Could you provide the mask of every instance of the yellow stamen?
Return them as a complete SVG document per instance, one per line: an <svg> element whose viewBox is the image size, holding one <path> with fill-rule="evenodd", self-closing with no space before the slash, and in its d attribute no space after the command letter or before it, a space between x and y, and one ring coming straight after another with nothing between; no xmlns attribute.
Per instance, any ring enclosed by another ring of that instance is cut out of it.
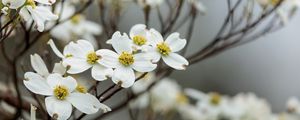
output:
<svg viewBox="0 0 300 120"><path fill-rule="evenodd" d="M213 92L214 93L210 93L210 103L213 105L219 105L219 104L221 101L221 95L219 93Z"/></svg>
<svg viewBox="0 0 300 120"><path fill-rule="evenodd" d="M168 56L171 51L170 47L165 43L163 42L158 44L157 43L157 48L158 52L165 56L166 56L167 54Z"/></svg>
<svg viewBox="0 0 300 120"><path fill-rule="evenodd" d="M126 52L122 52L122 53L119 57L119 62L125 66L128 66L134 63L134 58L132 54Z"/></svg>
<svg viewBox="0 0 300 120"><path fill-rule="evenodd" d="M133 39L133 43L140 46L144 45L147 41L145 37L138 35L136 36L134 36Z"/></svg>
<svg viewBox="0 0 300 120"><path fill-rule="evenodd" d="M176 101L177 99L177 102L181 104L185 104L188 103L188 99L184 94L180 93L178 93L177 96Z"/></svg>
<svg viewBox="0 0 300 120"><path fill-rule="evenodd" d="M280 1L281 0L270 0L270 2L273 6L277 5Z"/></svg>
<svg viewBox="0 0 300 120"><path fill-rule="evenodd" d="M81 93L87 93L87 90L85 86L78 84L76 88L77 91Z"/></svg>
<svg viewBox="0 0 300 120"><path fill-rule="evenodd" d="M27 0L25 4L31 6L33 8L37 7L36 6L35 1L33 0Z"/></svg>
<svg viewBox="0 0 300 120"><path fill-rule="evenodd" d="M55 87L53 93L54 91L54 96L59 100L63 100L69 95L69 91L68 91L67 87L63 86L59 86L61 85Z"/></svg>
<svg viewBox="0 0 300 120"><path fill-rule="evenodd" d="M67 58L73 57L73 55L72 54L68 54L64 56Z"/></svg>
<svg viewBox="0 0 300 120"><path fill-rule="evenodd" d="M98 56L95 52L90 52L87 56L87 62L90 64L95 64L97 61L98 60L102 57Z"/></svg>
<svg viewBox="0 0 300 120"><path fill-rule="evenodd" d="M79 15L76 15L71 18L71 22L74 24L78 24L79 23L81 19L81 15L77 14Z"/></svg>

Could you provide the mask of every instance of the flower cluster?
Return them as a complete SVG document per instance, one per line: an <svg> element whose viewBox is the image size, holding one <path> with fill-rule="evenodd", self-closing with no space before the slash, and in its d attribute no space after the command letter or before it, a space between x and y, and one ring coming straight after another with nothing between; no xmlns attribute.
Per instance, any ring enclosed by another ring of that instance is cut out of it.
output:
<svg viewBox="0 0 300 120"><path fill-rule="evenodd" d="M152 89L147 92L142 94L136 100L131 102L130 107L133 109L143 109L147 108L152 110L159 115L167 116L171 119L170 113L176 112L185 120L252 120L300 120L300 101L294 97L287 101L287 111L283 113L277 114L272 113L269 105L266 100L259 98L253 93L241 93L234 96L233 97L225 95L222 95L216 92L205 93L194 89L188 88L183 89L175 80L169 78L165 78L158 81ZM151 83L155 82L156 77L152 74L147 74L149 75L136 83L132 88L133 92L137 94L145 90Z"/></svg>
<svg viewBox="0 0 300 120"><path fill-rule="evenodd" d="M49 43L56 55L60 57L64 66L68 68L67 73L72 74L76 74L81 73L91 68L91 72L92 76L95 80L102 81L111 78L114 83L119 85L122 87L127 88L133 85L136 77L135 72L149 72L154 71L157 66L157 64L161 58L167 65L175 69L180 70L184 70L188 64L187 60L176 52L180 51L186 44L186 40L179 38L179 33L173 33L167 37L164 41L164 39L160 33L154 29L147 30L145 25L141 24L137 24L132 27L130 31L129 36L126 33L122 34L120 32L116 32L113 34L111 39L106 42L111 44L115 51L107 49L102 49L96 50L91 43L85 40L79 40L75 42L71 42L64 47L63 54L58 50L52 40L49 41Z"/></svg>
<svg viewBox="0 0 300 120"><path fill-rule="evenodd" d="M35 25L37 26L37 30L41 32L44 31L45 27L45 22L48 21L52 21L58 19L58 16L52 13L48 6L51 6L54 2L55 4L56 0L2 0L2 2L3 6L1 6L1 10L3 14L9 15L8 11L14 10L27 22L31 22L33 19Z"/></svg>
<svg viewBox="0 0 300 120"><path fill-rule="evenodd" d="M36 73L32 72L26 72L24 83L27 88L34 93L46 96L45 101L47 110L50 116L60 119L65 119L69 118L72 112L72 105L79 110L87 114L91 114L97 112L100 108L105 112L110 111L109 107L99 102L99 100L94 96L88 93L88 88L80 84L74 77L75 75L91 69L91 76L98 81L103 81L109 78L118 86L126 88L130 87L134 84L135 80L139 73L151 72L155 70L158 62L162 62L171 67L178 70L184 70L189 64L187 60L176 52L180 51L186 44L186 40L179 38L179 33L172 33L165 40L159 32L154 29L147 30L145 25L141 24L136 24L130 31L129 36L125 33L115 32L107 43L111 44L114 50L104 49L95 49L92 43L86 40L78 40L75 42L71 42L65 46L62 54L51 39L48 43L56 55L61 58L61 62L55 64L53 71L49 72L45 64L40 56L36 54L31 56L31 64Z"/></svg>

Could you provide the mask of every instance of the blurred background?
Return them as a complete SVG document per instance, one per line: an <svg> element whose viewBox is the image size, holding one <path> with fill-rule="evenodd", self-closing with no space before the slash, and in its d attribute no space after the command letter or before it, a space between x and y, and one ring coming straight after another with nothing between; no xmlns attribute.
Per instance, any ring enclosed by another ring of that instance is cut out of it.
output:
<svg viewBox="0 0 300 120"><path fill-rule="evenodd" d="M254 92L260 97L265 98L272 106L274 112L284 111L286 100L292 96L300 97L300 86L300 37L299 32L300 22L300 14L297 14L283 29L268 35L262 37L258 40L240 47L232 49L211 58L205 60L188 68L186 71L176 71L170 76L175 79L184 87L192 87L206 92L215 91L224 94L234 95L240 92ZM198 17L192 39L188 51L188 55L198 50L213 39L220 27L227 13L226 1L214 0L202 0L203 4L207 7L207 14ZM120 31L126 32L130 29L132 25L139 23L143 23L143 13L137 6L129 4L120 24ZM152 11L150 27L158 29L159 23L154 11ZM185 35L185 29L184 27L178 31L182 34L183 39Z"/></svg>

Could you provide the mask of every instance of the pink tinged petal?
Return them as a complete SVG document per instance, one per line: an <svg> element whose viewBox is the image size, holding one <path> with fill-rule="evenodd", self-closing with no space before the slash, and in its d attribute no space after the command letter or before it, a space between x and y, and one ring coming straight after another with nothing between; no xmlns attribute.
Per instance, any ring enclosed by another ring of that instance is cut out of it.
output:
<svg viewBox="0 0 300 120"><path fill-rule="evenodd" d="M32 92L37 94L44 95L48 96L53 94L52 88L50 88L50 87L47 83L46 79L41 76L38 74L31 72L26 72L24 76L25 78L25 80L23 82L27 89L28 89Z"/></svg>
<svg viewBox="0 0 300 120"><path fill-rule="evenodd" d="M51 86L49 87L53 88L59 85L64 86L68 88L69 92L72 92L77 87L77 83L75 79L74 78L70 76L66 77L63 77L62 75L55 73L54 74L50 74L47 78L47 83Z"/></svg>
<svg viewBox="0 0 300 120"><path fill-rule="evenodd" d="M144 36L146 36L146 30L147 32L146 25L142 24L137 24L133 26L130 30L130 37L132 38L137 35Z"/></svg>
<svg viewBox="0 0 300 120"><path fill-rule="evenodd" d="M114 71L114 73L112 77L112 81L116 84L118 84L122 86L120 87L127 88L133 85L135 81L135 75L133 69L129 67L118 67L120 68L116 68Z"/></svg>
<svg viewBox="0 0 300 120"><path fill-rule="evenodd" d="M118 31L114 33L112 37L111 42L113 47L116 51L117 53L122 54L120 53L125 52L132 53L132 48L130 42L131 41L128 37L126 33L125 32L122 36L121 33Z"/></svg>
<svg viewBox="0 0 300 120"><path fill-rule="evenodd" d="M171 33L173 34L169 35L165 42L168 44L172 52L177 52L184 48L186 44L187 41L184 39L180 39L179 35L180 37L179 33L175 32L177 33Z"/></svg>
<svg viewBox="0 0 300 120"><path fill-rule="evenodd" d="M100 64L109 68L116 68L118 64L118 59L119 55L116 53L110 50L106 49L103 49L96 51L96 54L100 56L102 58L99 60L98 61Z"/></svg>
<svg viewBox="0 0 300 120"><path fill-rule="evenodd" d="M163 40L164 40L162 36L159 32L154 29L150 29L149 34L147 36L149 37L147 37L149 41L149 43L153 46L155 46L159 43L163 42Z"/></svg>
<svg viewBox="0 0 300 120"><path fill-rule="evenodd" d="M49 74L49 72L44 62L41 57L37 54L32 55L30 56L31 60L31 64L34 70L39 74L45 77L47 77Z"/></svg>
<svg viewBox="0 0 300 120"><path fill-rule="evenodd" d="M189 63L188 62L185 58L180 55L176 53L171 53L167 56L162 56L163 61L169 66L175 69L180 70L185 70Z"/></svg>
<svg viewBox="0 0 300 120"><path fill-rule="evenodd" d="M92 73L92 77L96 80L101 81L105 80L112 75L113 71L113 70L112 68L108 68L98 64L97 64L93 66L91 71Z"/></svg>
<svg viewBox="0 0 300 120"><path fill-rule="evenodd" d="M83 72L92 67L92 65L88 63L87 62L85 59L73 58L68 58L63 60L63 65L70 66L70 67L67 72L71 74L75 74Z"/></svg>
<svg viewBox="0 0 300 120"><path fill-rule="evenodd" d="M84 113L88 114L92 114L98 112L98 111L101 107L101 104L98 99L94 96L88 93L87 94L81 93L71 93L69 97L68 95L67 101L69 101L75 108Z"/></svg>
<svg viewBox="0 0 300 120"><path fill-rule="evenodd" d="M67 101L63 100L59 100L54 97L48 97L46 98L45 99L45 103L48 114L52 117L56 116L57 118L58 116L58 120L67 120L71 115L72 111L72 107L71 103L70 103Z"/></svg>
<svg viewBox="0 0 300 120"><path fill-rule="evenodd" d="M64 56L58 49L52 39L50 39L47 44L49 44L51 48L56 55L61 58L64 58Z"/></svg>

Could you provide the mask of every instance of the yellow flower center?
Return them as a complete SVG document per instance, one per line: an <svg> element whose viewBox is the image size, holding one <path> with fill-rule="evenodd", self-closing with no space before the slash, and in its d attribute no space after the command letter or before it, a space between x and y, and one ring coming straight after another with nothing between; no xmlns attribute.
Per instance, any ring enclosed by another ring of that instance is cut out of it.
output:
<svg viewBox="0 0 300 120"><path fill-rule="evenodd" d="M67 58L73 57L73 55L72 54L68 54L64 56Z"/></svg>
<svg viewBox="0 0 300 120"><path fill-rule="evenodd" d="M273 6L277 5L280 1L281 0L270 0L270 2Z"/></svg>
<svg viewBox="0 0 300 120"><path fill-rule="evenodd" d="M176 99L178 103L183 104L184 104L188 103L188 99L184 94L180 93L178 94Z"/></svg>
<svg viewBox="0 0 300 120"><path fill-rule="evenodd" d="M27 0L25 4L31 6L33 8L37 7L36 6L35 1L33 0Z"/></svg>
<svg viewBox="0 0 300 120"><path fill-rule="evenodd" d="M76 88L77 91L81 93L87 93L87 90L85 86L78 84Z"/></svg>
<svg viewBox="0 0 300 120"><path fill-rule="evenodd" d="M120 56L119 57L119 62L125 66L128 66L134 63L134 58L132 54L126 52L122 52Z"/></svg>
<svg viewBox="0 0 300 120"><path fill-rule="evenodd" d="M87 57L87 62L90 64L95 64L97 61L98 60L100 59L100 55L99 57L95 52L92 52L88 54Z"/></svg>
<svg viewBox="0 0 300 120"><path fill-rule="evenodd" d="M213 105L219 105L219 104L221 101L221 95L217 93L214 92L210 94L210 103Z"/></svg>
<svg viewBox="0 0 300 120"><path fill-rule="evenodd" d="M169 55L169 54L171 51L170 47L165 43L163 42L158 44L157 45L157 49L160 54L165 55L163 56Z"/></svg>
<svg viewBox="0 0 300 120"><path fill-rule="evenodd" d="M69 95L69 91L68 91L67 87L58 85L58 86L55 87L53 93L54 91L54 96L59 100L63 100Z"/></svg>
<svg viewBox="0 0 300 120"><path fill-rule="evenodd" d="M76 15L71 18L71 22L74 24L78 24L79 23L81 19L81 15L77 14L79 15Z"/></svg>
<svg viewBox="0 0 300 120"><path fill-rule="evenodd" d="M147 41L145 37L138 35L136 36L134 36L133 39L134 44L139 45L139 46L144 45Z"/></svg>

